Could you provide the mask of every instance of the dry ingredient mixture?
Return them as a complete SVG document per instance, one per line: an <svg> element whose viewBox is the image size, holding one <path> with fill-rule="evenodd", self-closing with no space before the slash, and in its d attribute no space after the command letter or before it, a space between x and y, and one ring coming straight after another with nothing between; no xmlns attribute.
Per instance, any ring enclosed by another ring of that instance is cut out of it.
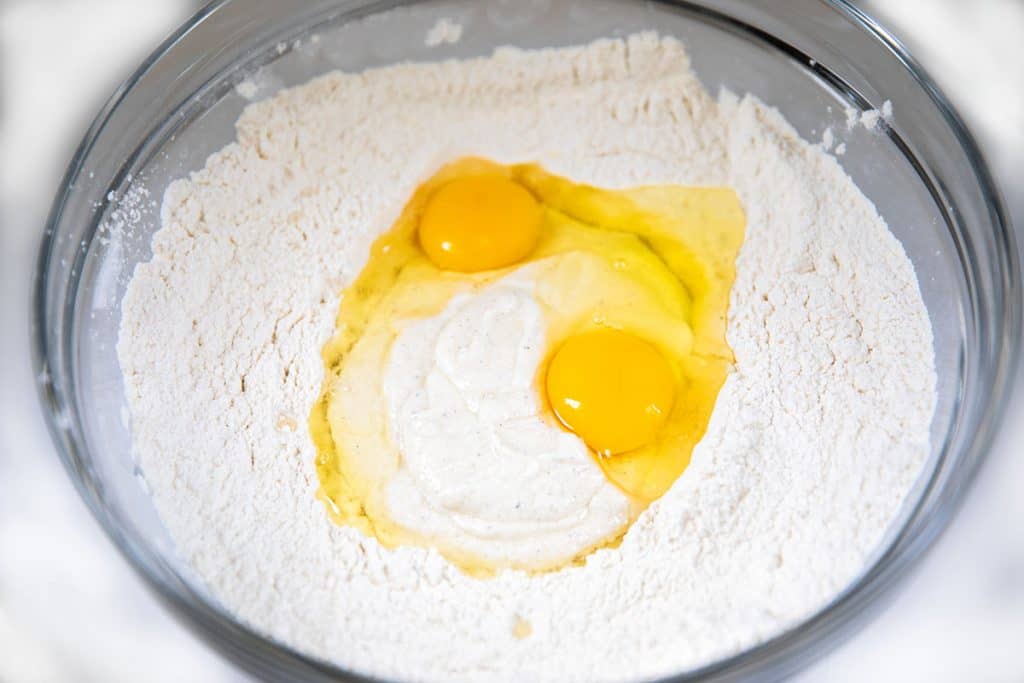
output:
<svg viewBox="0 0 1024 683"><path fill-rule="evenodd" d="M333 73L249 107L238 122L238 139L210 158L205 168L168 188L151 261L137 268L124 301L119 354L125 377L135 448L161 516L183 556L226 607L257 629L306 652L364 672L408 679L614 680L678 672L768 638L820 607L861 571L913 483L928 452L936 380L929 323L910 261L874 209L830 155L801 139L779 114L751 97L709 96L693 74L680 43L647 34L554 51L499 50L492 58L437 64L407 64L356 74ZM354 528L332 524L316 494L315 451L304 422L320 390L323 369L319 350L332 332L340 292L363 267L373 239L390 225L415 187L442 163L471 153L506 163L537 162L553 173L608 189L655 183L734 187L747 215L746 239L737 262L727 338L737 361L718 397L707 433L675 485L640 516L618 547L595 551L584 565L537 576L507 570L490 579L472 579L432 550L409 547L387 550Z"/></svg>

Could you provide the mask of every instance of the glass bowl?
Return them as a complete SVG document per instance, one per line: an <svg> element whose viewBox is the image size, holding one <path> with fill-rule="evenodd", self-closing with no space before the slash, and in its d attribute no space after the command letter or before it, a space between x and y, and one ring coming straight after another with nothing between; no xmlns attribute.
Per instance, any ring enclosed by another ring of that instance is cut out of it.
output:
<svg viewBox="0 0 1024 683"><path fill-rule="evenodd" d="M170 181L202 166L207 156L234 138L233 123L247 103L335 68L354 70L406 60L430 60L486 54L501 44L532 48L572 44L648 28L681 38L689 49L696 72L709 89L753 93L780 110L806 139L819 139L829 125L849 146L839 162L877 207L913 261L935 333L939 402L933 425L933 452L924 473L889 533L861 575L828 605L789 631L751 649L694 671L680 672L673 680L731 680L755 673L766 679L782 677L828 650L880 602L948 522L990 443L1013 371L1020 316L1019 272L1013 239L998 192L972 138L943 95L897 40L852 5L824 0L660 2L613 0L445 0L422 2L355 0L223 0L210 4L166 41L110 99L87 133L67 171L46 227L35 280L34 357L42 402L57 449L84 500L128 561L179 617L227 657L254 674L276 680L360 680L357 676L275 643L232 619L179 559L156 514L132 455L120 372L115 350L122 295L135 265L150 258L150 239L159 222L158 201ZM846 128L844 110L880 108L889 99L893 116L878 132ZM427 48L424 37L441 17L454 18L466 28L459 42Z"/></svg>

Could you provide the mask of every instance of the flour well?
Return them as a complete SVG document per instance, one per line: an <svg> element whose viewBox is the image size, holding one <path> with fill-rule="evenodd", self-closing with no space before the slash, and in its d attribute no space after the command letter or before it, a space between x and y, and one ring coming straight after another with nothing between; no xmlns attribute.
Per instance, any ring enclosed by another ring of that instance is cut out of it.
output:
<svg viewBox="0 0 1024 683"><path fill-rule="evenodd" d="M751 97L711 99L693 74L681 44L646 34L555 51L500 50L491 58L439 64L406 64L359 74L333 73L249 107L238 123L238 140L211 157L204 168L167 189L151 262L138 266L124 301L119 351L131 413L135 449L164 522L184 557L226 607L255 628L297 648L361 672L416 680L612 680L674 673L741 649L782 631L824 604L858 574L896 513L928 453L936 381L929 323L910 261L872 206L822 148L801 140L779 114ZM596 551L583 566L534 577L512 571L481 581L463 574L433 551L414 548L387 550L358 531L333 525L316 497L315 450L303 425L322 383L320 349L332 330L338 291L360 271L373 238L389 225L417 184L443 163L468 153L506 162L537 161L556 174L604 187L665 183L732 186L742 199L749 223L732 294L728 338L737 359L693 462L667 494L648 508L617 548Z"/></svg>

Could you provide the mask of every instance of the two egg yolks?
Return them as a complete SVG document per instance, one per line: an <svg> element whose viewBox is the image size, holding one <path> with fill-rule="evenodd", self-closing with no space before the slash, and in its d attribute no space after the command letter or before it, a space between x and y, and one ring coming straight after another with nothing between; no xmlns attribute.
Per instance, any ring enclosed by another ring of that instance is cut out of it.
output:
<svg viewBox="0 0 1024 683"><path fill-rule="evenodd" d="M506 564L478 556L456 543L401 526L390 515L386 484L402 464L402 455L388 437L382 382L391 347L404 322L437 316L456 295L488 286L525 267L545 322L544 355L533 376L535 392L549 422L577 435L586 444L605 477L629 498L628 520L601 541L558 566L522 564L529 571L546 571L580 561L596 548L615 543L645 507L665 494L687 467L694 448L703 437L733 357L726 339L729 294L736 275L735 263L745 232L745 215L736 193L729 188L651 185L622 189L602 189L555 176L536 164L503 165L473 156L444 165L416 188L389 229L372 243L366 265L342 292L333 336L322 347L325 384L308 420L317 455L318 494L333 522L356 528L387 546L431 546L472 576L489 576ZM482 478L501 475L480 472Z"/></svg>
<svg viewBox="0 0 1024 683"><path fill-rule="evenodd" d="M640 337L607 327L569 337L550 360L545 383L548 402L560 422L579 436L598 456L607 457L639 448L655 440L674 403L675 381L670 363L655 346ZM440 269L471 273L511 266L528 257L538 243L544 210L528 189L510 179L499 175L478 175L452 180L436 191L424 207L418 229L419 245L430 260Z"/></svg>

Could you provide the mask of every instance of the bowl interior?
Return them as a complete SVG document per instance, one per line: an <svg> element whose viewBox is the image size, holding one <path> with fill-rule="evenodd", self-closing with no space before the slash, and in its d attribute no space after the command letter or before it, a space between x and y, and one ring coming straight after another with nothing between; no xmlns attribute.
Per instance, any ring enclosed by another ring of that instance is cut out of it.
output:
<svg viewBox="0 0 1024 683"><path fill-rule="evenodd" d="M697 73L708 89L754 94L780 110L805 139L821 140L826 130L847 149L838 160L885 219L914 263L935 335L940 400L933 424L933 454L917 489L877 556L882 557L920 504L944 459L963 457L971 443L972 405L964 392L982 392L984 326L986 309L997 305L998 278L984 281L989 237L971 232L985 229L984 189L970 167L942 150L950 122L916 83L900 59L867 54L868 48L885 52L848 10L820 2L742 3L648 3L611 0L439 1L410 4L313 1L291 4L256 1L217 4L164 48L104 112L68 173L68 183L54 210L42 270L44 369L51 375L44 383L56 436L86 495L119 544L168 593L187 604L210 599L179 558L151 503L142 474L135 465L116 346L122 297L135 265L151 258L150 241L159 224L159 202L169 182L201 167L208 156L234 139L233 123L249 103L334 69L355 70L407 60L433 60L484 55L503 45L536 48L573 44L647 29L679 37L686 45ZM894 117L874 131L859 125L848 129L846 109L880 108L886 98L893 103ZM464 26L459 42L428 47L427 31L443 16Z"/></svg>

